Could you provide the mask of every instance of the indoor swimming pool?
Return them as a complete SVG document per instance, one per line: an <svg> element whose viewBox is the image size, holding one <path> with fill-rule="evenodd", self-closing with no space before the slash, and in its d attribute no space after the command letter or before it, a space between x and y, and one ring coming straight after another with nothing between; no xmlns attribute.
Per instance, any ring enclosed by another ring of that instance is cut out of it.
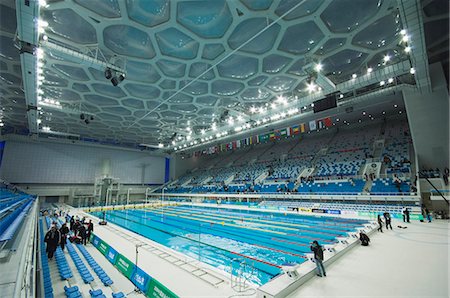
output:
<svg viewBox="0 0 450 298"><path fill-rule="evenodd" d="M310 242L316 240L323 244L334 244L337 237L344 236L367 223L365 220L307 215L287 214L223 208L212 208L184 205L161 208L157 208L107 211L106 220L137 233L163 245L218 268L226 272L235 274L240 270L238 264L244 261L246 265L244 275L249 281L257 285L261 285L266 283L281 272L281 266L286 263L299 264L307 260L305 254L310 252ZM93 215L102 217L102 212L97 212Z"/></svg>

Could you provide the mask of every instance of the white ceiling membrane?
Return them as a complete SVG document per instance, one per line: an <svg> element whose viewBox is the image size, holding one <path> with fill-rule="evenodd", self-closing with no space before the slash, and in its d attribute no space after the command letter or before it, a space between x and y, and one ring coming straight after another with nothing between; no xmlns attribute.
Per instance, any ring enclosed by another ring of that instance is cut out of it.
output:
<svg viewBox="0 0 450 298"><path fill-rule="evenodd" d="M351 80L353 75L364 76L369 68L377 69L410 61L401 37L402 24L396 0L282 0L183 1L167 0L76 0L72 1L49 1L40 10L40 19L48 23L45 33L49 40L40 44L44 54L43 63L42 100L57 102L58 107L42 102L40 113L40 127L49 127L52 131L98 140L134 144L163 144L167 149L199 140L204 133L218 137L212 126L222 132L232 133L230 118L236 122L250 123L256 119L255 111L269 107L282 95L289 104L301 107L332 92L339 91L330 89ZM16 129L26 127L24 96L21 86L19 55L12 42L16 22L14 9L2 6L0 54L1 58L1 93L9 99L2 103L7 124ZM111 64L124 69L125 79L116 86L106 79L104 70L74 59L51 45L56 45ZM317 97L312 97L307 88L311 82L317 82ZM315 67L319 64L323 67L319 70Z"/></svg>

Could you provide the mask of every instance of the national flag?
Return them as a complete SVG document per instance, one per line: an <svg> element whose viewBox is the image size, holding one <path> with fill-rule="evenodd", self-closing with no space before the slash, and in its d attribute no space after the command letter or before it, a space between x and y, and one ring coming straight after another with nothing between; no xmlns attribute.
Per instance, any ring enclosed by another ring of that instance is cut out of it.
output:
<svg viewBox="0 0 450 298"><path fill-rule="evenodd" d="M286 137L288 135L287 132L288 129L283 129L280 131L280 135L283 137Z"/></svg>
<svg viewBox="0 0 450 298"><path fill-rule="evenodd" d="M309 127L310 131L313 131L317 129L316 121L314 120L313 120L309 122Z"/></svg>
<svg viewBox="0 0 450 298"><path fill-rule="evenodd" d="M331 127L332 125L332 121L330 117L328 117L324 119L325 126L327 127Z"/></svg>
<svg viewBox="0 0 450 298"><path fill-rule="evenodd" d="M236 141L232 141L231 145L232 143L232 149L236 149L237 147L237 142Z"/></svg>
<svg viewBox="0 0 450 298"><path fill-rule="evenodd" d="M242 147L241 146L241 141L239 140L236 141L237 147L238 148Z"/></svg>
<svg viewBox="0 0 450 298"><path fill-rule="evenodd" d="M306 131L306 127L305 123L301 123L300 126L300 132L303 133Z"/></svg>
<svg viewBox="0 0 450 298"><path fill-rule="evenodd" d="M258 143L257 139L258 141L258 136L253 136L251 137L252 141L252 144L257 144Z"/></svg>
<svg viewBox="0 0 450 298"><path fill-rule="evenodd" d="M276 139L276 135L275 132L271 132L269 135L270 140L275 140Z"/></svg>
<svg viewBox="0 0 450 298"><path fill-rule="evenodd" d="M294 135L299 134L300 130L299 126L293 126L292 129L292 135Z"/></svg>
<svg viewBox="0 0 450 298"><path fill-rule="evenodd" d="M252 140L250 136L249 138L246 139L248 139L248 143L251 145L252 144Z"/></svg>
<svg viewBox="0 0 450 298"><path fill-rule="evenodd" d="M319 119L318 121L317 119L317 125L319 129L323 129L325 126L323 119Z"/></svg>

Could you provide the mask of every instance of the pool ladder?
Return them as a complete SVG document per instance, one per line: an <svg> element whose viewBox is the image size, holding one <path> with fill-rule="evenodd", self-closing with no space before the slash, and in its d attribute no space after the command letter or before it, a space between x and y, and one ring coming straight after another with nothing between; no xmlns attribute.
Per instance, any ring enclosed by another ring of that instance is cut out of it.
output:
<svg viewBox="0 0 450 298"><path fill-rule="evenodd" d="M237 292L243 292L248 290L250 286L250 283L247 276L252 276L254 273L254 266L247 263L246 260L242 260L239 258L235 258L231 260L230 267L230 279L231 287ZM234 270L237 274L232 274Z"/></svg>

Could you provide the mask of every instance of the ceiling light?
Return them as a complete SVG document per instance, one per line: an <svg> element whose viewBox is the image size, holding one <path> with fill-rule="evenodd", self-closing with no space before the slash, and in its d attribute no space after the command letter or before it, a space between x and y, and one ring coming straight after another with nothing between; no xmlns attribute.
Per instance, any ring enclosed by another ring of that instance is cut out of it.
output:
<svg viewBox="0 0 450 298"><path fill-rule="evenodd" d="M310 103L312 104L309 106L314 107L314 103Z"/></svg>
<svg viewBox="0 0 450 298"><path fill-rule="evenodd" d="M415 69L413 68L411 68L410 71L411 74L415 74Z"/></svg>
<svg viewBox="0 0 450 298"><path fill-rule="evenodd" d="M383 116L386 112L384 111L382 112Z"/></svg>
<svg viewBox="0 0 450 298"><path fill-rule="evenodd" d="M230 125L234 123L234 119L231 117L229 117L228 120L227 120Z"/></svg>
<svg viewBox="0 0 450 298"><path fill-rule="evenodd" d="M0 124L0 127L3 127L4 125L4 123L2 121Z"/></svg>
<svg viewBox="0 0 450 298"><path fill-rule="evenodd" d="M342 94L340 94L339 97L341 99L345 96Z"/></svg>
<svg viewBox="0 0 450 298"><path fill-rule="evenodd" d="M408 42L409 40L409 36L408 35L404 35L402 38L403 43L404 42Z"/></svg>
<svg viewBox="0 0 450 298"><path fill-rule="evenodd" d="M322 70L323 66L321 63L317 63L315 66L315 70L318 72L320 72Z"/></svg>
<svg viewBox="0 0 450 298"><path fill-rule="evenodd" d="M187 141L188 139L188 142L191 138L191 136L189 134L186 138Z"/></svg>
<svg viewBox="0 0 450 298"><path fill-rule="evenodd" d="M396 108L399 106L396 104L393 105L395 109Z"/></svg>
<svg viewBox="0 0 450 298"><path fill-rule="evenodd" d="M308 84L307 85L307 91L309 91L311 93L315 91L317 86L312 82Z"/></svg>
<svg viewBox="0 0 450 298"><path fill-rule="evenodd" d="M240 114L237 118L238 122L242 122L244 120L242 116Z"/></svg>
<svg viewBox="0 0 450 298"><path fill-rule="evenodd" d="M202 135L205 134L205 129L201 129L201 133Z"/></svg>
<svg viewBox="0 0 450 298"><path fill-rule="evenodd" d="M386 62L390 61L391 57L389 55L385 55L387 56L384 56L383 61Z"/></svg>
<svg viewBox="0 0 450 298"><path fill-rule="evenodd" d="M174 141L172 141L172 145L175 145L177 143Z"/></svg>
<svg viewBox="0 0 450 298"><path fill-rule="evenodd" d="M335 120L338 122L341 120L338 118Z"/></svg>
<svg viewBox="0 0 450 298"><path fill-rule="evenodd" d="M256 111L256 109L253 105L250 109L251 114L252 113L255 113Z"/></svg>
<svg viewBox="0 0 450 298"><path fill-rule="evenodd" d="M217 138L221 137L221 135L222 134L218 133L216 135Z"/></svg>
<svg viewBox="0 0 450 298"><path fill-rule="evenodd" d="M405 47L404 51L407 53L411 52L411 48L412 47L408 46L406 47Z"/></svg>
<svg viewBox="0 0 450 298"><path fill-rule="evenodd" d="M271 106L273 109L276 109L276 104L274 103L272 103Z"/></svg>
<svg viewBox="0 0 450 298"><path fill-rule="evenodd" d="M380 81L380 86L384 86L385 85L385 81L383 80L384 81Z"/></svg>
<svg viewBox="0 0 450 298"><path fill-rule="evenodd" d="M176 147L174 147L175 152L177 150L179 149Z"/></svg>
<svg viewBox="0 0 450 298"><path fill-rule="evenodd" d="M212 123L211 128L214 132L215 131L217 127L216 128L216 123Z"/></svg>
<svg viewBox="0 0 450 298"><path fill-rule="evenodd" d="M242 127L238 126L239 127L235 127L234 129L237 133L238 132L242 130Z"/></svg>
<svg viewBox="0 0 450 298"><path fill-rule="evenodd" d="M389 78L388 81L388 83L393 83L394 79L393 78Z"/></svg>
<svg viewBox="0 0 450 298"><path fill-rule="evenodd" d="M401 35L406 35L407 31L406 33L406 29L402 29L400 32Z"/></svg>
<svg viewBox="0 0 450 298"><path fill-rule="evenodd" d="M260 113L263 114L265 113L265 111L264 107L260 107L259 110Z"/></svg>
<svg viewBox="0 0 450 298"><path fill-rule="evenodd" d="M366 115L366 112L364 111L361 113L364 115Z"/></svg>
<svg viewBox="0 0 450 298"><path fill-rule="evenodd" d="M44 34L42 36L42 40L47 41L48 40L48 36Z"/></svg>
<svg viewBox="0 0 450 298"><path fill-rule="evenodd" d="M261 123L260 119L259 121L258 119L256 122L256 125L260 125Z"/></svg>
<svg viewBox="0 0 450 298"><path fill-rule="evenodd" d="M159 148L163 148L165 146L161 143L159 143L158 146Z"/></svg>
<svg viewBox="0 0 450 298"><path fill-rule="evenodd" d="M370 67L368 68L367 69L367 73L369 74L374 70Z"/></svg>
<svg viewBox="0 0 450 298"><path fill-rule="evenodd" d="M357 78L357 74L355 73L353 74L352 75L352 79L356 79Z"/></svg>
<svg viewBox="0 0 450 298"><path fill-rule="evenodd" d="M44 0L39 0L38 2L39 6L47 8L45 7L48 7L48 5L46 1Z"/></svg>

